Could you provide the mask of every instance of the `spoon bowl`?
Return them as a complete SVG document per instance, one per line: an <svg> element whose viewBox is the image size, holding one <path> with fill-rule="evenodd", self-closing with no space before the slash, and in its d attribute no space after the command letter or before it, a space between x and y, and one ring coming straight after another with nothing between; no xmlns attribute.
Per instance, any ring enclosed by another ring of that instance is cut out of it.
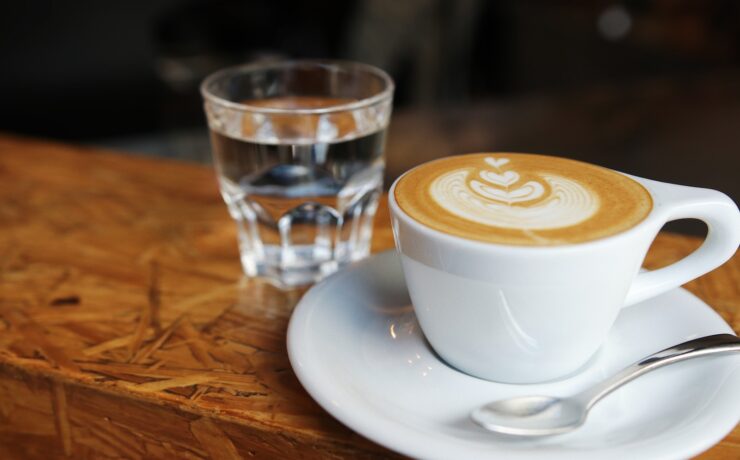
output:
<svg viewBox="0 0 740 460"><path fill-rule="evenodd" d="M571 397L561 398L545 396L521 396L489 403L473 411L470 415L473 421L489 431L516 436L544 436L562 434L572 430L583 424L591 408L604 397L629 382L646 373L664 366L697 357L721 353L740 352L740 338L731 334L717 334L687 341L653 354L626 368L609 378Z"/></svg>
<svg viewBox="0 0 740 460"><path fill-rule="evenodd" d="M491 431L512 435L544 436L565 433L578 427L586 421L587 407L578 400L573 398L562 398L543 396L523 396L492 402L477 409L471 414L471 418L479 425Z"/></svg>

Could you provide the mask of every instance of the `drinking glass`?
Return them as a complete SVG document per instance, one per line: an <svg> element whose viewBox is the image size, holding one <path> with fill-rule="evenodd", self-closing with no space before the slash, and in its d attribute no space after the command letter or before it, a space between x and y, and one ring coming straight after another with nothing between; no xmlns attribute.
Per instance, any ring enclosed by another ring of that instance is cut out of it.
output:
<svg viewBox="0 0 740 460"><path fill-rule="evenodd" d="M283 62L259 63L224 69L206 78L201 87L210 132L213 157L222 196L237 226L241 262L247 276L264 276L282 288L314 283L346 264L364 257L369 253L373 219L382 190L385 136L392 109L393 81L384 71L371 66L353 62L300 60Z"/></svg>

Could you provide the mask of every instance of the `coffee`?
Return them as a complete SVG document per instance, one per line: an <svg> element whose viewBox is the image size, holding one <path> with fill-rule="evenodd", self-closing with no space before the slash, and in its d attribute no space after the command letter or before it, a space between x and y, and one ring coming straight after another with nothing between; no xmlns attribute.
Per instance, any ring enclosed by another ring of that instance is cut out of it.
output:
<svg viewBox="0 0 740 460"><path fill-rule="evenodd" d="M406 173L396 184L394 198L403 211L417 221L438 231L468 239L494 243L529 246L545 246L580 243L610 236L627 230L642 221L652 209L652 200L649 193L642 185L626 176L608 169L568 159L538 155L505 153L479 153L445 158L422 165Z"/></svg>
<svg viewBox="0 0 740 460"><path fill-rule="evenodd" d="M587 363L604 342L621 308L637 304L671 290L703 274L732 257L740 242L740 213L730 197L716 191L648 180L567 159L525 154L489 153L446 158L417 167L395 180L389 202L393 233L408 292L418 323L430 345L452 367L476 377L506 383L541 383L573 374ZM666 222L683 218L697 218L708 224L707 240L691 255L668 266L642 273L639 269L656 234Z"/></svg>

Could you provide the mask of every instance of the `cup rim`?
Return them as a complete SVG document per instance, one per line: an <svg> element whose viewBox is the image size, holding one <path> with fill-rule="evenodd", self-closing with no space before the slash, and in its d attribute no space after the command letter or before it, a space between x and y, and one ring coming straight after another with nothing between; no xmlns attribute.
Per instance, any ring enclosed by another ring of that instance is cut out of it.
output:
<svg viewBox="0 0 740 460"><path fill-rule="evenodd" d="M421 234L450 244L481 251L492 250L500 251L552 253L559 252L571 252L595 249L615 242L620 240L629 238L644 231L645 226L655 221L656 217L660 208L656 202L659 198L650 185L653 181L614 170L610 170L632 179L645 188L653 201L651 209L644 219L628 229L618 233L595 239L581 242L540 246L507 244L475 240L443 232L430 227L416 220L402 209L395 199L395 188L399 181L407 174L421 165L417 165L400 175L392 184L388 193L388 201L391 215L401 219L409 226Z"/></svg>
<svg viewBox="0 0 740 460"><path fill-rule="evenodd" d="M349 111L365 108L392 99L395 86L393 80L384 70L368 64L347 60L315 59L295 59L290 60L249 63L223 68L207 76L200 85L200 92L204 100L220 106L244 112L291 115L303 115L324 114ZM318 67L337 66L348 68L358 68L363 71L373 74L378 77L384 82L385 88L380 92L370 97L351 102L328 107L314 108L281 108L257 106L234 102L215 95L209 90L209 86L215 81L231 73L244 73L267 69L282 69L300 66L314 66Z"/></svg>

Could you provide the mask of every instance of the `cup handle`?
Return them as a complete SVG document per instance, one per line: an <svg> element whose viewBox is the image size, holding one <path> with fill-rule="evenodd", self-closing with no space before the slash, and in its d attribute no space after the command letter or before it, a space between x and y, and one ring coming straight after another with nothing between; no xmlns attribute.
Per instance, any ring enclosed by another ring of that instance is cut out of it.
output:
<svg viewBox="0 0 740 460"><path fill-rule="evenodd" d="M706 223L708 230L707 238L699 248L679 261L657 270L640 272L636 277L628 292L624 306L630 306L677 287L708 272L721 265L735 253L740 243L740 213L735 203L727 195L714 190L662 183L655 181L639 179L650 190L654 198L654 212L660 213L656 217L661 226L670 221L688 218L699 219Z"/></svg>

